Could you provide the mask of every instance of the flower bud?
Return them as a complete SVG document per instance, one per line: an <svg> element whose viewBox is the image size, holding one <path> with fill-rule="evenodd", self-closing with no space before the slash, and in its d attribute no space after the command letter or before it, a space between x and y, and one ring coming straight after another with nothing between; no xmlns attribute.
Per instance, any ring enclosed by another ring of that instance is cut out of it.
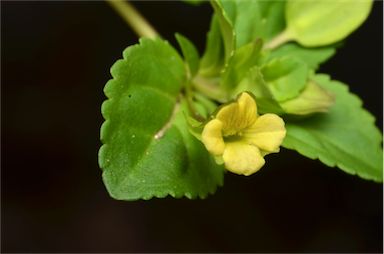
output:
<svg viewBox="0 0 384 254"><path fill-rule="evenodd" d="M327 91L321 87L314 81L310 80L305 87L301 93L296 97L279 103L285 112L289 114L300 115L306 115L318 112L327 112L329 108L333 105L334 101L334 96Z"/></svg>

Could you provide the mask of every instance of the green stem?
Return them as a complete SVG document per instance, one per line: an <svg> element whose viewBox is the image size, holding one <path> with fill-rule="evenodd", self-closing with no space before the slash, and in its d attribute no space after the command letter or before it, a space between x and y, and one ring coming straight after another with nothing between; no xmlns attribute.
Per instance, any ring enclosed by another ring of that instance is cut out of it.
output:
<svg viewBox="0 0 384 254"><path fill-rule="evenodd" d="M279 34L267 43L265 44L264 49L274 49L289 41L290 41L293 39L291 33L287 30L285 30Z"/></svg>
<svg viewBox="0 0 384 254"><path fill-rule="evenodd" d="M135 9L133 5L126 1L122 0L106 0L106 2L110 4L113 9L120 15L135 32L139 37L155 38L159 36L155 29L151 26L147 20Z"/></svg>

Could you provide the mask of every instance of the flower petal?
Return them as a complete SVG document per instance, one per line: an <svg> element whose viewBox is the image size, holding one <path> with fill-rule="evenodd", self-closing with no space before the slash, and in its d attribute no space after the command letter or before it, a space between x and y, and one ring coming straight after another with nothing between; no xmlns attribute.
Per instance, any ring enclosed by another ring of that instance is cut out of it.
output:
<svg viewBox="0 0 384 254"><path fill-rule="evenodd" d="M251 125L256 121L257 117L257 108L256 103L253 97L244 91L237 99L237 101L223 107L219 111L216 115L216 118L220 120L223 124L223 135L226 136L234 135L238 132Z"/></svg>
<svg viewBox="0 0 384 254"><path fill-rule="evenodd" d="M224 151L225 146L224 141L222 135L222 129L223 125L222 122L216 119L212 119L214 120L209 121L205 126L202 133L202 141L208 151L212 154L217 156L218 155L222 155Z"/></svg>
<svg viewBox="0 0 384 254"><path fill-rule="evenodd" d="M256 120L257 118L257 106L255 100L251 95L246 92L243 92L238 99L239 110L239 114L242 116L244 123L245 127L252 125Z"/></svg>
<svg viewBox="0 0 384 254"><path fill-rule="evenodd" d="M243 137L250 143L269 153L275 152L279 152L279 148L286 134L286 130L284 126L284 121L278 116L274 114L266 114L259 117L252 126L243 131Z"/></svg>
<svg viewBox="0 0 384 254"><path fill-rule="evenodd" d="M247 176L252 174L259 170L265 163L264 157L263 159L258 148L252 145L242 142L230 142L226 144L223 156L224 163L226 168L233 173L245 175Z"/></svg>
<svg viewBox="0 0 384 254"><path fill-rule="evenodd" d="M218 111L216 115L216 119L220 120L222 122L223 126L223 135L226 136L232 135L236 134L238 130L237 126L238 118L240 117L239 114L238 106L236 102L234 102L224 106Z"/></svg>

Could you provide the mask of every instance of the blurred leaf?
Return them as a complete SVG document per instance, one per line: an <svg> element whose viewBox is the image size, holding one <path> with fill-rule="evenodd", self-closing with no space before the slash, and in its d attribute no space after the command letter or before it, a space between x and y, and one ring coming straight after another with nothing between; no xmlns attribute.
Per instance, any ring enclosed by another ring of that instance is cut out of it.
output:
<svg viewBox="0 0 384 254"><path fill-rule="evenodd" d="M217 104L213 102L213 101L198 93L195 93L194 96L195 99L199 106L200 104L205 110L205 115L203 112L202 115L207 117L213 113L216 109L217 108Z"/></svg>
<svg viewBox="0 0 384 254"><path fill-rule="evenodd" d="M218 19L218 23L219 23L223 41L225 52L225 63L230 58L232 54L236 47L236 41L235 32L226 12L223 9L221 1L217 0L212 0L211 3Z"/></svg>
<svg viewBox="0 0 384 254"><path fill-rule="evenodd" d="M211 20L210 29L207 36L207 41L205 50L200 62L200 68L199 73L204 76L218 76L220 72L224 65L225 60L224 59L224 47L220 29L220 25L219 25L217 16L214 14Z"/></svg>
<svg viewBox="0 0 384 254"><path fill-rule="evenodd" d="M175 36L179 44L189 70L192 77L196 74L199 68L199 55L197 50L193 43L185 37L180 34L175 33L177 34Z"/></svg>
<svg viewBox="0 0 384 254"><path fill-rule="evenodd" d="M189 133L184 114L187 111L184 100L180 99L179 94L186 77L183 61L177 53L167 42L160 40L140 39L140 44L129 47L123 53L124 59L117 61L111 69L112 79L106 85L104 92L108 98L102 105L102 112L105 119L101 129L101 139L103 144L99 152L99 163L103 171L103 179L108 191L113 198L121 200L149 199L153 197L164 197L168 195L175 197L185 196L189 198L204 197L209 193L213 193L218 185L222 184L223 172L222 168L218 167L200 142Z"/></svg>
<svg viewBox="0 0 384 254"><path fill-rule="evenodd" d="M252 93L255 97L257 102L258 111L262 113L271 113L280 114L284 113L282 108L278 104L264 80L259 67L255 66L250 68L234 91L232 93L232 98L234 98L240 93L244 91L248 91Z"/></svg>
<svg viewBox="0 0 384 254"><path fill-rule="evenodd" d="M291 99L299 95L299 94L304 88L307 82L308 72L309 74L308 66L295 58L289 57L282 57L280 58L276 58L272 60L261 68L263 76L276 100L281 101Z"/></svg>
<svg viewBox="0 0 384 254"><path fill-rule="evenodd" d="M292 121L286 122L287 135L284 141L283 146L287 148L296 150L301 154L312 159L318 159L328 166L336 166L348 173L352 174L356 174L362 178L377 181L382 181L383 157L381 133L375 125L375 119L370 113L363 109L361 100L355 95L348 92L347 86L337 81L331 81L327 75L317 75L314 79L319 84L336 95L336 102L327 114L319 114L297 121Z"/></svg>
<svg viewBox="0 0 384 254"><path fill-rule="evenodd" d="M272 38L285 28L284 12L285 8L285 1L277 0L279 1L251 0L219 0L219 4L218 7L222 8L234 29L236 36L236 47L238 48L256 39L260 38L265 42Z"/></svg>
<svg viewBox="0 0 384 254"><path fill-rule="evenodd" d="M286 9L286 18L287 26L286 33L287 37L291 38L297 41L302 45L310 47L327 45L344 39L361 25L369 15L373 1L371 0L345 0L341 1L323 0L312 1L304 0L287 0Z"/></svg>
<svg viewBox="0 0 384 254"><path fill-rule="evenodd" d="M335 54L336 50L334 47L330 46L326 47L310 48L305 48L295 43L287 43L270 52L268 59L276 58L286 56L291 57L295 57L299 59L307 64L309 68L316 70L319 66L321 64L325 62L329 59Z"/></svg>
<svg viewBox="0 0 384 254"><path fill-rule="evenodd" d="M259 54L262 47L262 43L260 39L236 49L233 55L230 59L227 66L224 70L222 77L222 83L223 87L227 90L231 90L243 79L245 75L249 70L249 69L257 64Z"/></svg>

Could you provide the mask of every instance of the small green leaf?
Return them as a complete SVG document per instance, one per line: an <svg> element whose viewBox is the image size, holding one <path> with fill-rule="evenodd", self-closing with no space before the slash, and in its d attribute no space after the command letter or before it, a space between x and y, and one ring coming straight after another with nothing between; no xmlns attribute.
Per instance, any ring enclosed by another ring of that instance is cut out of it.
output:
<svg viewBox="0 0 384 254"><path fill-rule="evenodd" d="M197 103L203 107L204 107L206 114L205 116L209 116L210 115L216 110L217 106L217 104L213 102L213 101L198 93L195 93L194 95L194 99L195 97Z"/></svg>
<svg viewBox="0 0 384 254"><path fill-rule="evenodd" d="M295 57L299 59L307 64L309 68L316 70L319 66L321 64L325 62L329 59L335 54L336 50L334 47L330 46L326 47L310 48L305 48L295 43L288 43L279 47L271 52L268 57L268 60L275 58L286 56Z"/></svg>
<svg viewBox="0 0 384 254"><path fill-rule="evenodd" d="M197 50L193 43L185 37L180 34L176 34L175 36L179 44L181 49L187 65L190 73L192 77L196 74L199 68L199 55Z"/></svg>
<svg viewBox="0 0 384 254"><path fill-rule="evenodd" d="M219 75L222 68L223 68L225 60L224 51L224 46L221 34L220 27L217 16L214 14L211 20L210 29L207 36L207 41L205 50L200 62L200 68L199 73L204 76L210 77Z"/></svg>
<svg viewBox="0 0 384 254"><path fill-rule="evenodd" d="M202 75L198 75L192 80L192 84L195 89L202 94L208 98L209 98L218 102L225 103L227 100L228 95L220 86L220 77L206 77Z"/></svg>
<svg viewBox="0 0 384 254"><path fill-rule="evenodd" d="M327 45L344 39L361 25L369 15L373 1L371 0L347 0L341 1L319 0L315 1L301 0L287 0L286 9L286 21L287 23L286 36L297 41L302 45L310 47Z"/></svg>
<svg viewBox="0 0 384 254"><path fill-rule="evenodd" d="M265 80L270 88L271 92L278 101L282 101L286 100L291 99L299 95L306 85L309 72L307 65L293 57L282 57L280 58L276 58L271 61L262 67L261 71Z"/></svg>
<svg viewBox="0 0 384 254"><path fill-rule="evenodd" d="M297 121L286 121L287 135L284 141L283 146L287 148L296 150L301 154L312 159L318 159L328 166L336 166L348 173L352 174L356 174L362 178L377 181L382 181L383 167L383 153L381 144L382 136L375 124L375 119L370 113L363 109L361 100L355 95L348 92L347 86L337 81L332 81L325 75L317 75L314 80L326 89L336 95L336 101L327 114L319 114Z"/></svg>
<svg viewBox="0 0 384 254"><path fill-rule="evenodd" d="M257 103L258 111L262 113L271 113L280 114L284 113L283 109L279 105L264 80L261 72L259 66L254 66L248 70L244 77L239 84L232 93L232 98L234 98L239 94L244 91L248 91L252 93L255 97Z"/></svg>
<svg viewBox="0 0 384 254"><path fill-rule="evenodd" d="M186 78L184 63L176 51L165 41L160 40L140 39L140 44L129 47L123 53L124 59L117 61L111 69L113 79L108 82L104 90L108 99L102 104L102 114L106 120L103 124L101 130L101 139L103 144L99 152L99 163L103 171L103 179L108 191L113 198L121 200L149 199L153 197L164 197L168 195L175 197L185 196L189 198L206 197L208 193L213 193L218 185L222 185L223 177L223 169L218 167L200 142L189 133L187 124L184 115L187 110L185 101L179 95Z"/></svg>
<svg viewBox="0 0 384 254"><path fill-rule="evenodd" d="M241 0L234 0L230 1L226 0L220 0L220 5L232 25L236 35L236 47L238 48L255 40L256 39L262 39L263 41L267 41L284 29L285 25L284 13L285 7L285 1L277 0L279 1Z"/></svg>
<svg viewBox="0 0 384 254"><path fill-rule="evenodd" d="M257 64L259 54L262 47L262 43L260 39L236 49L233 55L230 59L227 66L224 71L222 78L222 84L225 90L230 90L234 88L241 80L249 70L249 69Z"/></svg>
<svg viewBox="0 0 384 254"><path fill-rule="evenodd" d="M225 53L225 62L230 58L232 54L236 47L236 39L235 32L226 12L223 10L222 3L218 0L212 0L211 3L216 14L218 18L218 23L219 23L222 36L224 45Z"/></svg>

